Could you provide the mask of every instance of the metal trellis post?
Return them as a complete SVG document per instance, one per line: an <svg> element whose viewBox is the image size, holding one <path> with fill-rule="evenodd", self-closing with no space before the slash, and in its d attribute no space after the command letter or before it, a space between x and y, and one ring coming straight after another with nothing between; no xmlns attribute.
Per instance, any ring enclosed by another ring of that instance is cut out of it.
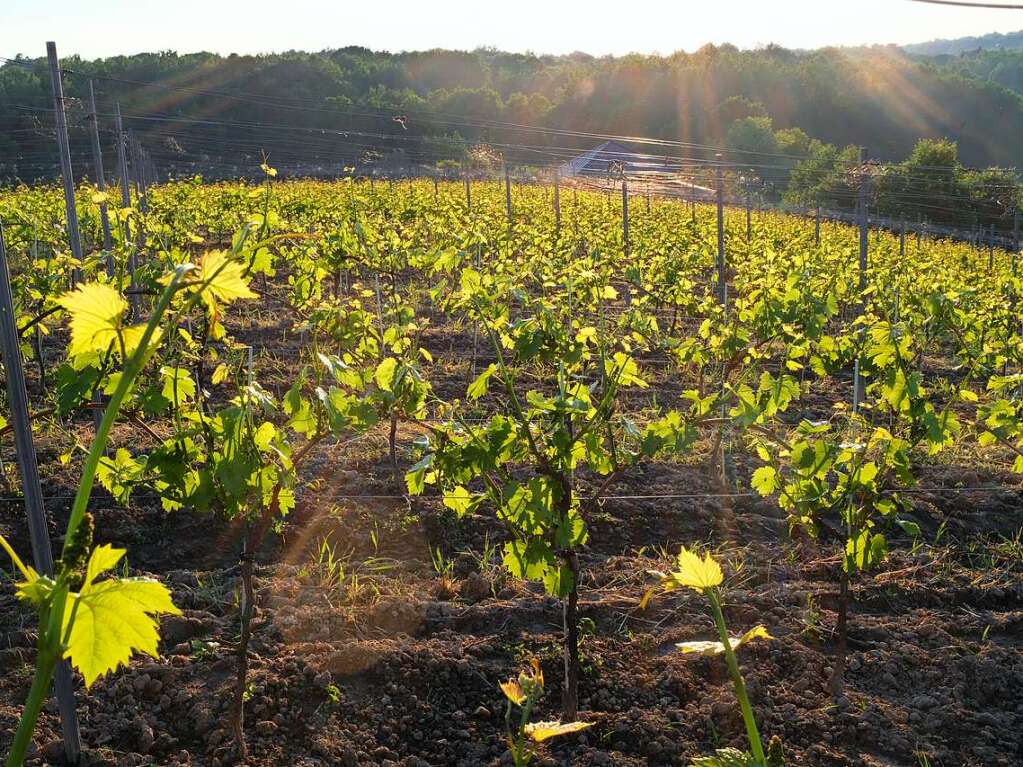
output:
<svg viewBox="0 0 1023 767"><path fill-rule="evenodd" d="M2 226L0 226L0 338L18 462L27 513L34 565L37 571L48 576L53 575L53 557L47 527L28 406L28 400L22 364L19 335L16 323L4 242ZM54 688L60 714L66 756L71 765L78 762L81 750L81 744L70 665L65 659L55 667Z"/></svg>
<svg viewBox="0 0 1023 767"><path fill-rule="evenodd" d="M47 51L55 113L56 133L64 192L69 242L73 256L80 264L83 256L76 206L74 181L71 162L60 67L55 42L46 42ZM72 288L76 285L81 276L80 266L76 266L72 272Z"/></svg>

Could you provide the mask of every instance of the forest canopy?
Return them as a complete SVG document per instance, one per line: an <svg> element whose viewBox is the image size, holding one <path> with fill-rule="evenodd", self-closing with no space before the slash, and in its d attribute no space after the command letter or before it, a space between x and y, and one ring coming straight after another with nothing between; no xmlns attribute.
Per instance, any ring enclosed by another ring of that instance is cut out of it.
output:
<svg viewBox="0 0 1023 767"><path fill-rule="evenodd" d="M960 57L924 58L890 47L793 51L774 46L753 50L709 45L693 53L593 57L582 53L560 56L509 53L491 49L389 53L359 47L253 56L158 52L88 61L73 57L63 60L73 156L85 175L90 175L88 85L94 79L104 143L109 146L114 102L119 102L127 126L146 145L158 166L214 173L256 167L265 151L283 171L306 172L317 165L338 169L396 157L408 165L463 160L470 146L489 143L518 164L553 165L594 146L606 134L691 143L695 148L664 150L710 158L711 146L732 148L734 161L763 166L757 173L775 194L800 201L829 195L846 183L835 174L865 145L869 159L907 163L921 139L947 143L955 149L956 185L981 184L1010 177L1002 171L967 174L964 167L1013 166L1023 151L1023 98L1009 89L1023 81ZM57 164L52 135L52 98L45 59L19 59L0 68L0 177L28 180L55 176ZM885 189L907 188L896 172L882 182ZM972 190L959 188L955 195L976 196ZM989 51L991 58L1016 55ZM768 162L772 154L791 158Z"/></svg>

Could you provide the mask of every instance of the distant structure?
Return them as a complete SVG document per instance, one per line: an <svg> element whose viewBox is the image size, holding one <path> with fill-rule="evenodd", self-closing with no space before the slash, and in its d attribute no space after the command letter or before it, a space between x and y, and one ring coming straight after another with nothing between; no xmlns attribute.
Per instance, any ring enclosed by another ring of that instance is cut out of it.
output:
<svg viewBox="0 0 1023 767"><path fill-rule="evenodd" d="M633 149L618 141L611 140L603 143L594 148L563 164L559 170L561 177L621 175L622 170L628 177L641 173L654 173L663 174L676 172L677 168L669 167L665 158L655 158L651 155L640 154Z"/></svg>
<svg viewBox="0 0 1023 767"><path fill-rule="evenodd" d="M661 192L702 200L712 200L715 195L715 190L695 184L686 172L686 168L677 161L665 156L640 152L624 143L616 140L609 140L561 165L558 174L563 178L589 178L593 179L626 177L631 180L658 187Z"/></svg>

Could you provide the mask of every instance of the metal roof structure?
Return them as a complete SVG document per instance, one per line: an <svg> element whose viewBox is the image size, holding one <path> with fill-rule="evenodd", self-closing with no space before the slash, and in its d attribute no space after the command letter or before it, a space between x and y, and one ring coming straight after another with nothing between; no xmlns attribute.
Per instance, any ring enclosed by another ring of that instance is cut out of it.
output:
<svg viewBox="0 0 1023 767"><path fill-rule="evenodd" d="M625 177L657 185L673 192L700 199L714 199L716 190L695 184L690 171L676 159L637 151L622 141L609 140L561 165L558 170L561 177Z"/></svg>
<svg viewBox="0 0 1023 767"><path fill-rule="evenodd" d="M568 177L586 175L619 175L623 173L628 176L656 173L661 174L678 172L678 167L669 165L665 157L641 153L621 142L614 140L609 140L565 163L559 169L560 175Z"/></svg>

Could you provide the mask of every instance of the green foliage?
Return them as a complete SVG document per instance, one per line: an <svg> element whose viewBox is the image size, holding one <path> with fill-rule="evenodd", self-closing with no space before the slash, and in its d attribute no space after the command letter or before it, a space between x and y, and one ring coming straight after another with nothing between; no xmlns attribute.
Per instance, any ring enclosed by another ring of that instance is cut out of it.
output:
<svg viewBox="0 0 1023 767"><path fill-rule="evenodd" d="M536 744L558 737L578 732L592 726L581 721L568 722L530 722L531 713L544 692L544 678L537 659L533 658L529 669L520 673L517 678L510 679L499 685L507 700L507 706L505 719L506 733L513 764L517 767L527 767L536 755ZM520 711L517 721L513 715L516 708Z"/></svg>
<svg viewBox="0 0 1023 767"><path fill-rule="evenodd" d="M1012 166L1022 150L1023 105L1001 86L1020 87L1018 54L995 52L955 61L923 62L892 48L792 51L772 46L755 50L709 45L692 53L624 57L546 56L481 49L472 52L438 51L389 53L352 47L308 53L223 57L210 53L182 54L167 51L91 61L70 57L66 64L78 74L64 85L71 104L86 101L89 77L113 77L128 81L155 82L201 91L205 82L227 83L231 92L254 93L286 103L299 86L311 110L288 115L289 123L301 128L335 128L340 117L352 131L380 132L381 121L366 114L412 115L415 125L400 144L406 156L433 155L430 149L448 149L443 158L463 159L468 146L452 141L452 126L429 115L456 115L466 123L457 126L458 136L470 145L480 141L534 145L536 134L514 125L572 126L573 130L672 139L719 145L735 119L772 116L777 122L839 147L854 143L886 149L893 156L905 156L920 136L959 136L971 164ZM0 96L7 102L37 108L51 107L45 59L26 59L0 68ZM46 149L45 137L30 134L32 111L5 120L8 151L0 155L0 174L32 179L38 168L18 164L13 158ZM270 122L265 102L229 100L218 104L217 119L239 123ZM207 118L207 95L180 93L176 107L182 118ZM124 87L118 95L125 113L152 111L145 88ZM349 160L362 166L386 164L386 156L402 157L389 142L381 142L371 160L354 150ZM183 126L176 139L189 153L208 136L209 126ZM273 157L291 148L287 138L265 138L262 146ZM308 160L318 159L315 147L306 147ZM336 166L338 160L327 152L321 159ZM490 127L495 120L512 124L505 129ZM919 108L920 104L942 104L942 109ZM907 113L905 93L915 94ZM898 89L877 85L896 82Z"/></svg>
<svg viewBox="0 0 1023 767"><path fill-rule="evenodd" d="M0 544L22 576L16 595L36 610L39 620L35 677L6 763L15 767L23 762L57 663L65 657L83 674L87 685L126 662L136 650L155 656L158 640L156 615L178 612L165 586L151 580L113 577L99 579L123 557L125 551L104 545L93 548L93 519L86 510L110 430L130 387L163 337L158 328L173 304L184 305L201 294L204 284L188 287L184 280L190 270L189 266L176 267L144 327L133 333L131 342L125 341L125 332L120 324L124 309L116 292L90 290L89 284L63 297L60 304L69 312L75 349L68 354L89 356L96 347L96 336L103 335L105 345L119 345L124 364L88 455L67 526L63 551L52 578L25 566L8 542L0 535ZM94 295L95 303L81 300L84 295Z"/></svg>
<svg viewBox="0 0 1023 767"><path fill-rule="evenodd" d="M56 283L28 277L38 263L71 266L64 260L35 261L36 224L60 218L60 190L39 188L0 194L0 213L15 210L35 223L10 230L19 324L53 330L70 319L72 348L49 382L53 427L69 441L62 458L75 469L81 422L97 394L117 395L127 438L95 458L90 472L121 503L140 490L158 494L165 508L215 513L247 531L251 549L293 509L305 459L317 444L346 441L376 427L391 428L392 462L409 494L422 495L459 517L487 516L499 527L491 556L512 575L536 581L568 607L585 582L578 556L594 534L587 522L620 492L619 481L654 461L690 460L688 452L724 465L721 452L748 447L758 460L748 478L756 492L776 500L793 526L835 543L848 575L879 567L901 536L919 536L907 498L922 464L975 450L986 462L1023 472L1023 343L1016 309L1022 285L1006 253L992 259L964 244L930 240L901 254L896 237L873 234L866 291L860 291L853 230L826 226L817 247L806 220L770 214L756 216L747 253L729 263L729 304L724 310L709 278L715 256L713 215L701 206L696 214L666 199L632 207L631 253L625 256L618 219L603 196L581 191L571 207L563 195L563 226L556 232L547 190L537 186L515 188L516 220L508 226L499 185L476 183L470 212L460 184L400 184L276 182L266 167L261 185L174 183L152 189L148 217L136 221L151 256L135 276L144 289L140 316L152 315L149 294L161 292L169 265L187 260L161 320L141 327L128 301L130 241L116 244L114 277L91 255L82 265L86 288L69 296L47 293ZM167 606L149 586L110 587L109 569L85 589L91 526L82 506L54 583L65 583L67 601L86 591L96 595L78 605L96 620L80 629L98 636L112 606L131 619L125 646L92 660L75 653L91 674L153 646L146 622ZM274 300L285 302L288 351L298 361L270 385L260 374L265 357L232 338L234 303L252 299L256 274L277 275ZM689 650L723 657L765 637L756 626L740 636L687 645ZM728 210L725 237L732 243L745 241L744 211ZM856 362L865 385L857 413L849 412L849 376ZM24 595L44 602L60 591L38 578ZM688 586L693 562L680 563L671 587ZM209 251L194 247L208 237L231 247ZM921 149L917 162L933 162L940 146ZM443 337L431 325L439 315L445 322Z"/></svg>
<svg viewBox="0 0 1023 767"><path fill-rule="evenodd" d="M718 632L719 642L687 642L676 646L687 655L693 653L711 656L723 656L730 676L746 730L750 752L745 752L732 748L718 749L714 755L699 757L691 762L692 767L782 767L781 741L776 736L772 739L766 757L742 673L737 662L736 651L754 639L772 639L764 626L757 626L740 637L732 637L728 633L721 606L720 588L724 580L724 574L719 564L709 552L702 558L683 546L677 558L677 569L668 573L651 572L658 580L657 585L646 593L640 606L645 607L654 591L659 589L668 592L681 588L691 589L706 598Z"/></svg>

